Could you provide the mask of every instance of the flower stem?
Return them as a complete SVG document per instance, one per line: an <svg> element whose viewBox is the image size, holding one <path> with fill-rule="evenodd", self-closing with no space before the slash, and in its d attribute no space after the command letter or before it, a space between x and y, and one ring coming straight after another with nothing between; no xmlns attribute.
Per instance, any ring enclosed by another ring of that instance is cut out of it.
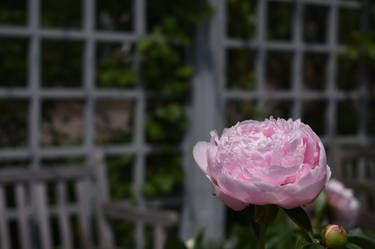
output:
<svg viewBox="0 0 375 249"><path fill-rule="evenodd" d="M266 224L260 224L259 238L258 243L258 249L264 249L265 247L265 238Z"/></svg>

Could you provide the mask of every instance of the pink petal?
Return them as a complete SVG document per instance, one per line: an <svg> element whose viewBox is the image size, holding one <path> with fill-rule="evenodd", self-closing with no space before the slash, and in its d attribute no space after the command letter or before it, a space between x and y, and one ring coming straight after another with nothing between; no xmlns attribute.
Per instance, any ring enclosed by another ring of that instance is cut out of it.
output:
<svg viewBox="0 0 375 249"><path fill-rule="evenodd" d="M213 183L214 188L215 190L216 196L228 206L234 210L237 211L243 210L247 205L247 204L232 197L226 194L222 191L221 191L219 187Z"/></svg>
<svg viewBox="0 0 375 249"><path fill-rule="evenodd" d="M193 156L196 162L202 170L206 173L207 171L207 151L210 145L208 142L199 142L194 146L193 151Z"/></svg>
<svg viewBox="0 0 375 249"><path fill-rule="evenodd" d="M266 182L275 185L279 185L283 183L287 177L294 176L295 176L300 166L298 165L291 166L289 167L285 167L277 165L273 165L268 168L268 170L264 172L264 176L261 178Z"/></svg>
<svg viewBox="0 0 375 249"><path fill-rule="evenodd" d="M231 176L226 174L222 174L218 176L218 186L227 194L233 197L235 197L239 200L245 203L261 205L268 204L272 204L276 203L277 198L274 194L271 184L263 183L246 183L235 179Z"/></svg>
<svg viewBox="0 0 375 249"><path fill-rule="evenodd" d="M207 159L207 163L208 163L206 172L212 179L216 179L218 174L220 174L221 170L219 165L216 163L215 159L217 151L217 146L210 144L209 148L207 150L207 155L206 153Z"/></svg>
<svg viewBox="0 0 375 249"><path fill-rule="evenodd" d="M280 200L279 206L283 207L284 208L289 209L304 205L304 204L309 203L315 199L325 187L326 177L322 177L321 179L317 180L306 186L300 185L299 184L295 185L296 184L286 185L285 187L290 186L290 189L285 189L285 193L289 193L289 195L285 195L286 199ZM312 175L308 176L312 178ZM295 190L290 190L293 189Z"/></svg>

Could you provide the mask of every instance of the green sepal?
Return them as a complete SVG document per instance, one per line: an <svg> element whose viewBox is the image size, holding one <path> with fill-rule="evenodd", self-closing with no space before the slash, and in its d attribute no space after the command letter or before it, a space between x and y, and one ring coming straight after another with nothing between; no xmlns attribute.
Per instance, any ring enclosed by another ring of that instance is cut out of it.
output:
<svg viewBox="0 0 375 249"><path fill-rule="evenodd" d="M255 205L254 208L254 219L256 223L266 225L272 223L275 219L277 215L278 211L278 206L274 205Z"/></svg>
<svg viewBox="0 0 375 249"><path fill-rule="evenodd" d="M293 222L302 228L307 231L312 231L312 227L311 222L308 216L304 210L304 209L300 207L295 207L297 208L289 209L284 209L285 213L289 216L289 218L293 220Z"/></svg>
<svg viewBox="0 0 375 249"><path fill-rule="evenodd" d="M247 208L247 209L250 214L250 218L251 216L250 220L251 226L254 232L255 236L257 240L259 239L260 229L260 227L258 223L257 224L253 218L254 216L254 207L256 206L252 205L248 205Z"/></svg>

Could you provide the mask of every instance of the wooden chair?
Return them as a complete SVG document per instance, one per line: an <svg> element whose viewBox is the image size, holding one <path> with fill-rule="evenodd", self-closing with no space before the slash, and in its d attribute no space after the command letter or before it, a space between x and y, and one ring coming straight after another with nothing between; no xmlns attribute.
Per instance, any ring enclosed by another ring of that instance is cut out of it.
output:
<svg viewBox="0 0 375 249"><path fill-rule="evenodd" d="M333 146L334 163L333 168L334 177L342 182L347 186L353 188L357 196L361 202L361 214L358 221L359 226L374 230L375 228L375 147L357 148L339 147Z"/></svg>
<svg viewBox="0 0 375 249"><path fill-rule="evenodd" d="M5 168L0 170L0 249L13 249L17 247L12 242L18 243L18 247L24 249L53 249L53 237L57 234L51 230L51 217L55 217L58 229L58 235L63 249L91 249L95 248L108 249L116 249L110 223L110 219L119 219L130 222L141 221L153 228L154 236L154 249L162 249L165 238L165 227L175 226L178 218L175 212L169 211L153 211L118 203L111 203L109 197L106 172L102 156L97 154L88 165L43 167L35 170L24 168ZM77 217L78 229L74 235L71 226L71 217ZM49 186L55 185L55 202L51 204ZM68 200L68 195L74 195L74 201ZM73 236L78 236L79 246L75 242Z"/></svg>

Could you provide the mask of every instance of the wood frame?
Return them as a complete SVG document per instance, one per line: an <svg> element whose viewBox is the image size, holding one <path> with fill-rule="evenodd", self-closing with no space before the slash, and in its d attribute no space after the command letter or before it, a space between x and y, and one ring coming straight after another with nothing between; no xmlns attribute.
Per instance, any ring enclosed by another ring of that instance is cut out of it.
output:
<svg viewBox="0 0 375 249"><path fill-rule="evenodd" d="M27 168L21 169L14 169L8 168L0 170L0 245L2 249L12 249L12 244L9 226L9 220L17 223L19 243L22 249L29 249L34 248L49 249L53 248L52 228L50 222L52 216L56 217L59 229L61 244L64 249L75 249L69 216L74 215L78 216L80 248L89 249L93 248L112 249L116 248L110 223L112 219L122 220L135 223L140 221L147 225L152 227L154 235L154 249L162 249L166 238L165 228L175 226L178 221L177 213L173 211L159 211L136 207L123 203L111 203L108 188L107 175L102 154L96 153L87 165L43 167L33 170ZM73 182L76 199L74 203L68 203L67 186L68 182ZM48 188L49 182L55 184L55 200L53 204L49 203ZM15 199L13 205L8 202L9 197L6 196L6 189L9 185L14 188L12 195ZM94 239L93 222L95 222L97 229L96 233L98 238Z"/></svg>

